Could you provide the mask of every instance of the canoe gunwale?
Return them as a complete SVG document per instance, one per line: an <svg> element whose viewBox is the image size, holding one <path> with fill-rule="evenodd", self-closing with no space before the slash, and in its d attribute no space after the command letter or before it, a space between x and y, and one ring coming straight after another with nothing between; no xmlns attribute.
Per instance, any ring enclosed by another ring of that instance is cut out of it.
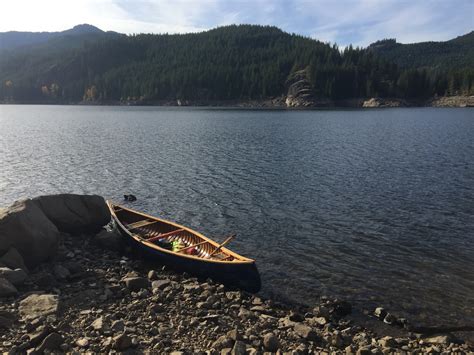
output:
<svg viewBox="0 0 474 355"><path fill-rule="evenodd" d="M114 203L110 200L106 201L113 219L117 224L120 229L137 242L146 247L177 257L189 259L200 262L207 263L221 264L238 266L239 265L248 265L255 264L254 260L238 254L224 247L221 248L225 253L234 257L234 260L230 261L226 260L206 259L192 255L179 253L168 250L137 236L130 232L128 228L121 222L115 212L114 206L126 211L154 220L182 229L198 237L216 247L220 246L219 244L198 232L192 229L174 222L155 217Z"/></svg>

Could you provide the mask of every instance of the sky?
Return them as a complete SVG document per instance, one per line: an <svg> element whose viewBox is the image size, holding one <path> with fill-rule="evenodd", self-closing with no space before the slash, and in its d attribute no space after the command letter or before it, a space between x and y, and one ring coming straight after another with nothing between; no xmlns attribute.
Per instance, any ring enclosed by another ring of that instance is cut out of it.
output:
<svg viewBox="0 0 474 355"><path fill-rule="evenodd" d="M474 30L474 0L285 0L92 0L0 0L0 32L15 30L20 31L60 31L68 29L78 24L88 23L105 30L109 30L124 33L177 33L196 32L231 24L256 24L277 26L287 32L301 34L326 42L337 43L341 48L351 44L355 46L366 46L377 40L385 38L395 38L402 43L409 43L433 40L438 41L447 40Z"/></svg>

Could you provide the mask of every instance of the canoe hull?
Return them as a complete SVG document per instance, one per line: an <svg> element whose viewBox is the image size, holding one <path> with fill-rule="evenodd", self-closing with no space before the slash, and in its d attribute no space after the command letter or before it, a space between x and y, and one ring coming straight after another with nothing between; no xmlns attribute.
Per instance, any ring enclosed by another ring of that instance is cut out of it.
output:
<svg viewBox="0 0 474 355"><path fill-rule="evenodd" d="M261 288L261 281L259 273L255 263L223 263L219 265L207 262L204 260L185 258L175 254L163 252L158 249L152 248L138 241L130 236L128 232L122 229L118 223L116 223L117 228L128 244L150 262L168 266L177 271L186 272L198 277L209 278L228 286L235 287L253 293L258 292Z"/></svg>

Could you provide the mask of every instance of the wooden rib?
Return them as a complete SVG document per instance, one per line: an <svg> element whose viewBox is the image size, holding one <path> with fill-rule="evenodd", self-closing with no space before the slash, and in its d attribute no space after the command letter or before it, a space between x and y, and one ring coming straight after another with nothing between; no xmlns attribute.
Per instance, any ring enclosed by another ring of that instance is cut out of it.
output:
<svg viewBox="0 0 474 355"><path fill-rule="evenodd" d="M156 223L157 223L157 221L143 220L141 221L135 222L128 225L127 227L130 231L131 230L142 227Z"/></svg>
<svg viewBox="0 0 474 355"><path fill-rule="evenodd" d="M148 239L146 240L152 242L160 239L169 237L182 232L185 230L183 229L179 229L177 230L173 231L163 234L157 236Z"/></svg>
<svg viewBox="0 0 474 355"><path fill-rule="evenodd" d="M208 241L205 241L192 245L185 247L182 248L175 252L180 252L184 250L189 249L193 247L196 247L202 245L206 243L208 243Z"/></svg>

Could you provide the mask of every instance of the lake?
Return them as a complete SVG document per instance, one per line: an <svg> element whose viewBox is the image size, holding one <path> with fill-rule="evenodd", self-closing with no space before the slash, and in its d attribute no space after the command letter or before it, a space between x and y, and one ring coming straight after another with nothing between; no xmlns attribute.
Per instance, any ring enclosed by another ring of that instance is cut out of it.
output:
<svg viewBox="0 0 474 355"><path fill-rule="evenodd" d="M368 309L380 304L396 314L421 323L465 323L474 320L474 111L469 109L436 109L432 108L296 111L186 108L62 106L26 106L2 105L0 109L0 198L3 206L17 199L52 193L94 193L121 202L125 193L135 194L138 198L131 207L190 226L220 241L231 232L238 235L229 247L242 254L256 259L263 281L262 294L311 304L322 295L339 296Z"/></svg>

